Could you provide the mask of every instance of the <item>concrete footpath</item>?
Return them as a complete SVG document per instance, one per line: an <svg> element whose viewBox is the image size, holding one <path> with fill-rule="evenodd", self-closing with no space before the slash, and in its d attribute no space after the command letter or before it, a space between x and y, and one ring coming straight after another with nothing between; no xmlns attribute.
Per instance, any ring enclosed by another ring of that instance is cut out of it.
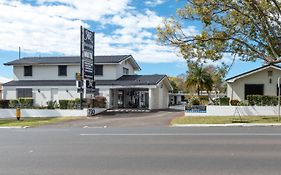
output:
<svg viewBox="0 0 281 175"><path fill-rule="evenodd" d="M175 124L170 126L175 127L265 127L269 126L280 127L281 125L281 123L254 123L248 124L250 123L236 123L232 124Z"/></svg>

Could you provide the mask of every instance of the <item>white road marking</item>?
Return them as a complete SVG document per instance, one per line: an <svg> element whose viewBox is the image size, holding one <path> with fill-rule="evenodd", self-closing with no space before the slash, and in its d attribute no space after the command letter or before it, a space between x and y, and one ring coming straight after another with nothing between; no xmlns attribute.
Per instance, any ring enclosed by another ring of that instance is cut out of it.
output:
<svg viewBox="0 0 281 175"><path fill-rule="evenodd" d="M79 135L82 136L281 136L281 133L133 133L129 134L123 133L118 134L114 133L83 133Z"/></svg>
<svg viewBox="0 0 281 175"><path fill-rule="evenodd" d="M82 127L85 129L87 128L91 129L92 128L107 128L107 126L97 126L93 127L87 126Z"/></svg>

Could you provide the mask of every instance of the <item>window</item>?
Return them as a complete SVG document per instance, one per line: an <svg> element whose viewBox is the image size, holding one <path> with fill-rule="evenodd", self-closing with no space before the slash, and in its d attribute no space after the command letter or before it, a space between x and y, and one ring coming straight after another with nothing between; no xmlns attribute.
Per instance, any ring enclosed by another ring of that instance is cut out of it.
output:
<svg viewBox="0 0 281 175"><path fill-rule="evenodd" d="M30 88L18 88L20 89L16 89L17 94L17 98L32 98L32 89Z"/></svg>
<svg viewBox="0 0 281 175"><path fill-rule="evenodd" d="M95 75L103 75L103 65L95 65Z"/></svg>
<svg viewBox="0 0 281 175"><path fill-rule="evenodd" d="M24 76L32 76L32 66L24 66Z"/></svg>
<svg viewBox="0 0 281 175"><path fill-rule="evenodd" d="M128 75L129 73L129 69L124 67L123 68L123 75Z"/></svg>
<svg viewBox="0 0 281 175"><path fill-rule="evenodd" d="M247 95L264 95L264 85L262 84L245 84L245 100L247 99Z"/></svg>
<svg viewBox="0 0 281 175"><path fill-rule="evenodd" d="M59 65L58 68L58 76L67 76L67 66L65 65Z"/></svg>
<svg viewBox="0 0 281 175"><path fill-rule="evenodd" d="M268 71L268 77L272 77L273 75L273 71Z"/></svg>

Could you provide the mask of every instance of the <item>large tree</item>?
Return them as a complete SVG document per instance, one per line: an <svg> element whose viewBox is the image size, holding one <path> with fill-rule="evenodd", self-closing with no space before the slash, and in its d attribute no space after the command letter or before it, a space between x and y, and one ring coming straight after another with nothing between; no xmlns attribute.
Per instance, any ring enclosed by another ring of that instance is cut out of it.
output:
<svg viewBox="0 0 281 175"><path fill-rule="evenodd" d="M208 92L212 91L213 85L213 80L211 74L207 71L209 70L208 67L204 66L203 65L202 63L194 62L190 62L188 65L188 73L186 83L187 89L193 90L197 92L198 96L200 95L200 91L201 92L204 90Z"/></svg>
<svg viewBox="0 0 281 175"><path fill-rule="evenodd" d="M185 84L186 76L184 76L184 78L180 76L173 77L171 76L170 75L169 79L171 83L171 84L173 87L173 92L176 93L180 91L185 92L187 92Z"/></svg>
<svg viewBox="0 0 281 175"><path fill-rule="evenodd" d="M229 53L235 56L239 56L240 59L247 61L254 61L257 59L261 59L265 61L269 64L272 64L281 62L281 0L187 0L186 5L177 11L178 16L166 19L163 26L158 28L158 38L162 43L178 47L186 60L191 60L195 58L202 61L207 59L214 60L218 60L223 57L224 53ZM202 24L202 31L194 36L191 36L184 32L184 28L188 26L186 22L198 22Z"/></svg>

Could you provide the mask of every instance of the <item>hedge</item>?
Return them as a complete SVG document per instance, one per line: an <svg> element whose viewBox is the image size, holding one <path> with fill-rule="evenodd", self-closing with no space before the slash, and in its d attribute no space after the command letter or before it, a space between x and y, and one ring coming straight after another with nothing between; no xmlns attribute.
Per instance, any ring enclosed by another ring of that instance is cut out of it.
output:
<svg viewBox="0 0 281 175"><path fill-rule="evenodd" d="M238 101L240 100L234 100L236 99L232 100L231 99L230 104L233 106L238 106L240 102Z"/></svg>
<svg viewBox="0 0 281 175"><path fill-rule="evenodd" d="M9 100L9 108L15 108L20 106L19 101L17 100Z"/></svg>
<svg viewBox="0 0 281 175"><path fill-rule="evenodd" d="M59 100L59 105L60 109L67 109L68 105L68 101L70 100Z"/></svg>
<svg viewBox="0 0 281 175"><path fill-rule="evenodd" d="M247 95L247 98L249 105L254 106L254 105L259 106L276 106L278 103L278 98L277 96L273 96L257 95Z"/></svg>
<svg viewBox="0 0 281 175"><path fill-rule="evenodd" d="M9 108L9 100L0 100L0 108Z"/></svg>
<svg viewBox="0 0 281 175"><path fill-rule="evenodd" d="M228 97L223 97L219 98L219 104L222 106L228 106L230 101L230 98Z"/></svg>
<svg viewBox="0 0 281 175"><path fill-rule="evenodd" d="M33 99L29 98L19 98L18 100L21 107L24 108L32 108L33 106Z"/></svg>

